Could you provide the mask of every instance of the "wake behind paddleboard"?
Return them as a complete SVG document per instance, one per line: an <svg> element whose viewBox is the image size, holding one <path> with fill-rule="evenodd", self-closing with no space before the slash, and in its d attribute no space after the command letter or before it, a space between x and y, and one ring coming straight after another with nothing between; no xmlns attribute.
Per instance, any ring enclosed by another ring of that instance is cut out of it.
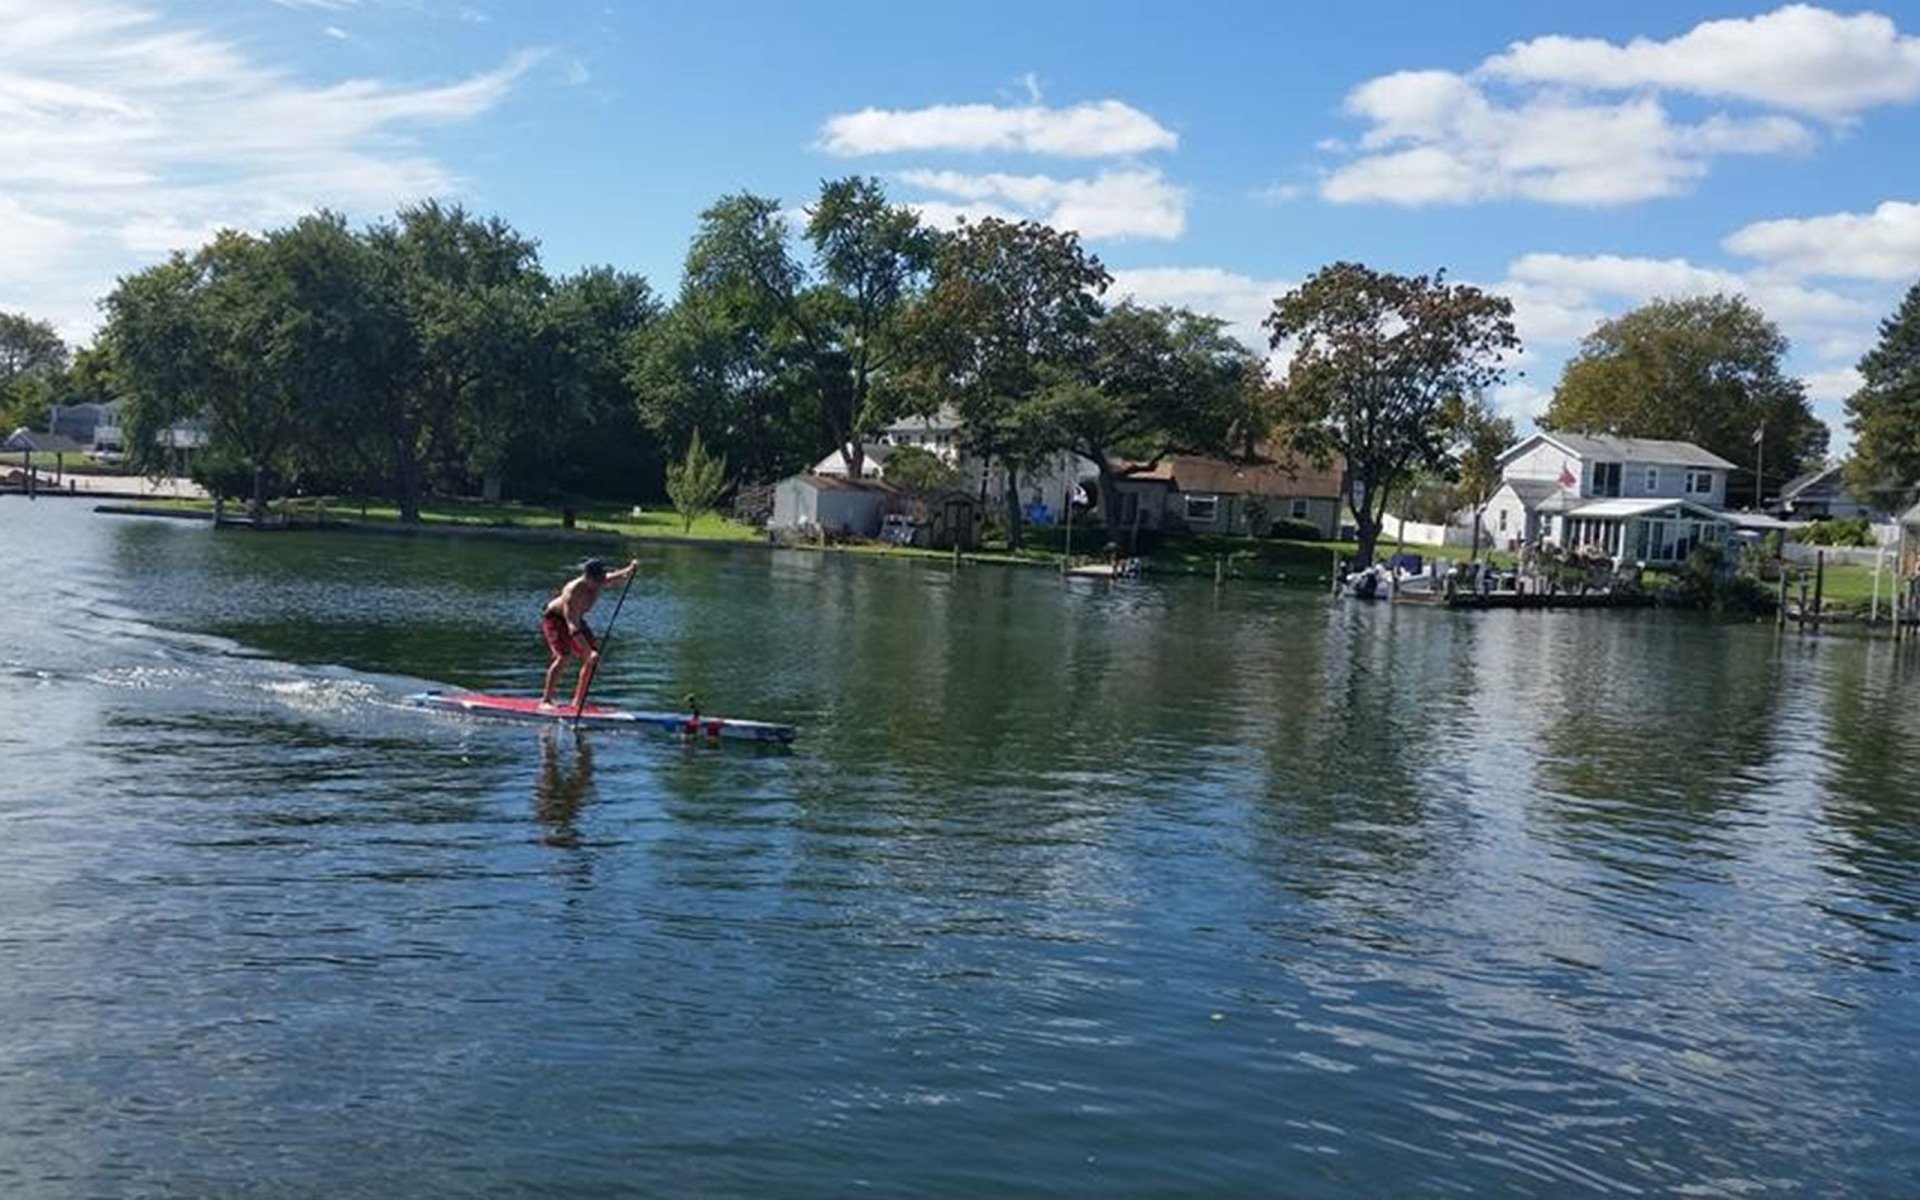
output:
<svg viewBox="0 0 1920 1200"><path fill-rule="evenodd" d="M777 743L791 742L797 734L795 726L750 720L714 717L703 714L631 711L590 704L578 714L578 724L586 726L642 729L689 737ZM515 720L574 724L576 714L571 706L541 707L536 698L501 696L481 693L428 691L407 697L415 706L480 716Z"/></svg>

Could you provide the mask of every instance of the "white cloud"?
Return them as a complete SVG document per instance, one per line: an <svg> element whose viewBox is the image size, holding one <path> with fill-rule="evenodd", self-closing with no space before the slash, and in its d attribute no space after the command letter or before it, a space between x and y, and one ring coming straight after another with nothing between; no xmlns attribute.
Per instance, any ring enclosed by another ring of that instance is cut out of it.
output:
<svg viewBox="0 0 1920 1200"><path fill-rule="evenodd" d="M1145 113L1117 100L1105 100L1060 109L1042 105L1002 106L986 104L940 105L910 110L867 109L828 117L817 146L838 157L911 152L1022 152L1072 157L1104 157L1175 149L1178 137Z"/></svg>
<svg viewBox="0 0 1920 1200"><path fill-rule="evenodd" d="M964 222L977 222L988 217L1015 223L1024 219L1024 215L1007 208L984 203L960 204L945 201L917 200L904 202L927 224L942 229L951 229Z"/></svg>
<svg viewBox="0 0 1920 1200"><path fill-rule="evenodd" d="M1218 268L1200 267L1116 269L1106 298L1112 303L1129 297L1142 305L1183 307L1227 321L1232 333L1258 352L1265 353L1270 343L1262 325L1275 300L1295 285L1282 279L1262 279Z"/></svg>
<svg viewBox="0 0 1920 1200"><path fill-rule="evenodd" d="M1795 275L1898 281L1920 278L1920 203L1886 201L1869 213L1838 213L1806 218L1769 220L1748 225L1724 240L1729 251L1763 261L1771 268Z"/></svg>
<svg viewBox="0 0 1920 1200"><path fill-rule="evenodd" d="M1681 298L1723 293L1745 295L1773 319L1788 327L1817 328L1871 320L1878 310L1866 302L1829 290L1698 265L1683 259L1660 259L1611 255L1580 256L1536 252L1520 257L1509 266L1508 281L1541 289L1544 294L1596 303L1611 300L1637 304L1656 298Z"/></svg>
<svg viewBox="0 0 1920 1200"><path fill-rule="evenodd" d="M997 173L971 174L953 171L916 169L899 172L898 180L909 187L942 194L965 203L956 206L952 200L922 203L922 211L1008 214L1035 219L1057 228L1077 231L1090 240L1134 237L1176 239L1185 232L1186 193L1155 169L1107 170L1091 178L1058 179L1050 176Z"/></svg>
<svg viewBox="0 0 1920 1200"><path fill-rule="evenodd" d="M252 59L231 43L120 0L82 0L51 7L31 0L0 0L0 305L55 320L69 337L84 337L96 321L91 304L122 273L173 248L191 248L217 226L256 228L294 218L321 205L369 216L404 202L458 190L458 179L415 140L420 131L466 121L496 107L539 56L521 53L499 68L444 85L420 87L363 79L316 86ZM348 1L295 0L303 7L346 7Z"/></svg>
<svg viewBox="0 0 1920 1200"><path fill-rule="evenodd" d="M1722 157L1807 151L1817 143L1815 131L1787 113L1844 121L1871 107L1920 99L1920 38L1902 34L1889 18L1873 14L1844 17L1824 9L1795 4L1755 18L1706 22L1669 41L1637 39L1629 43L1551 36L1515 44L1468 73L1439 70L1401 71L1367 81L1350 92L1344 108L1369 124L1354 146L1328 152L1354 155L1325 176L1320 194L1336 203L1377 202L1417 205L1515 199L1578 205L1622 204L1685 193ZM1675 119L1663 97L1670 95L1775 110L1750 113L1711 112L1696 120Z"/></svg>
<svg viewBox="0 0 1920 1200"><path fill-rule="evenodd" d="M1549 36L1515 44L1482 65L1484 75L1509 81L1615 91L1670 90L1704 97L1732 99L1830 118L1845 117L1874 106L1920 99L1920 38L1902 34L1891 19L1874 12L1845 16L1820 8L1796 3L1756 17L1707 21L1666 42L1637 37L1625 46L1600 39Z"/></svg>
<svg viewBox="0 0 1920 1200"><path fill-rule="evenodd" d="M328 37L337 40L349 40L350 34L341 27L333 25L329 25L324 27L322 32Z"/></svg>
<svg viewBox="0 0 1920 1200"><path fill-rule="evenodd" d="M1839 367L1831 369L1807 372L1802 377L1807 387L1809 396L1817 402L1840 402L1852 396L1861 386L1862 378L1855 367Z"/></svg>
<svg viewBox="0 0 1920 1200"><path fill-rule="evenodd" d="M1705 173L1713 157L1730 154L1763 154L1806 149L1813 136L1795 120L1777 116L1739 119L1716 115L1693 125L1674 121L1657 98L1642 96L1616 103L1586 101L1563 94L1541 95L1508 105L1492 97L1471 79L1445 71L1416 71L1384 76L1359 86L1346 101L1348 111L1369 121L1357 158L1333 171L1322 184L1322 197L1337 203L1384 202L1413 205L1520 198L1562 204L1622 204L1684 192Z"/></svg>
<svg viewBox="0 0 1920 1200"><path fill-rule="evenodd" d="M1275 206L1287 204L1306 195L1309 189L1305 185L1276 183L1258 190L1254 194L1254 198L1263 203Z"/></svg>
<svg viewBox="0 0 1920 1200"><path fill-rule="evenodd" d="M1545 411L1552 398L1552 390L1528 381L1510 381L1496 386L1489 397L1496 412L1512 420L1517 430L1524 434Z"/></svg>
<svg viewBox="0 0 1920 1200"><path fill-rule="evenodd" d="M1843 424L1835 405L1858 386L1852 363L1872 341L1875 322L1886 310L1887 296L1809 287L1768 271L1742 272L1698 265L1687 260L1609 255L1582 256L1535 252L1513 260L1504 279L1488 288L1514 301L1516 326L1525 344L1527 379L1514 381L1511 394L1495 394L1496 405L1518 417L1544 411L1548 373L1557 378L1559 365L1599 322L1657 298L1683 298L1717 293L1742 294L1779 325L1792 344L1787 366L1806 381L1817 412L1838 432Z"/></svg>

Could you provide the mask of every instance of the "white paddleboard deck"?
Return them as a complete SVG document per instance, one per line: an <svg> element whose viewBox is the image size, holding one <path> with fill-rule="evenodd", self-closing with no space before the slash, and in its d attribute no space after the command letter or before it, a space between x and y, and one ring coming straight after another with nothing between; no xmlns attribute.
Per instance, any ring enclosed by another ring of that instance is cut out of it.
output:
<svg viewBox="0 0 1920 1200"><path fill-rule="evenodd" d="M588 704L576 716L580 726L611 727L653 731L691 738L780 743L792 742L797 733L796 726L702 714L635 711ZM408 696L409 702L420 707L484 717L572 725L577 719L572 705L542 707L536 698L503 696L482 693L429 691Z"/></svg>

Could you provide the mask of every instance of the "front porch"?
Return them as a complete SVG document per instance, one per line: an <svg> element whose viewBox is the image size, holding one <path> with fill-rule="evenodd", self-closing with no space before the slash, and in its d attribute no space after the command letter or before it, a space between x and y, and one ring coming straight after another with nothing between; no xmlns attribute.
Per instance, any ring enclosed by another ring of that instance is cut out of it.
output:
<svg viewBox="0 0 1920 1200"><path fill-rule="evenodd" d="M1725 545L1730 525L1724 513L1685 500L1652 499L1607 499L1578 506L1559 518L1556 540L1567 550L1595 550L1616 561L1636 562L1651 566L1671 566L1684 562L1699 545Z"/></svg>

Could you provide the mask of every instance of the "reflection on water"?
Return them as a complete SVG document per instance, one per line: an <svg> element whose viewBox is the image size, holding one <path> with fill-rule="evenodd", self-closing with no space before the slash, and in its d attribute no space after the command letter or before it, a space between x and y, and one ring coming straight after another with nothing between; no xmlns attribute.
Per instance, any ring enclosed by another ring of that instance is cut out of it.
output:
<svg viewBox="0 0 1920 1200"><path fill-rule="evenodd" d="M535 815L547 831L544 839L547 845L563 848L578 848L581 839L575 819L593 791L593 753L591 739L577 730L563 730L558 724L543 728L540 738L540 773L535 795Z"/></svg>
<svg viewBox="0 0 1920 1200"><path fill-rule="evenodd" d="M798 723L791 753L456 718L399 703L428 684L532 691L542 668L537 606L581 552L568 544L290 534L249 537L0 499L0 1029L0 1192L10 1196L798 1195L1469 1194L1907 1195L1920 1170L1916 917L1920 914L1920 654L1852 640L1814 641L1655 613L1463 614L1340 604L1285 588L1064 581L1049 574L767 552L646 551L596 692L651 709L694 691L715 711Z"/></svg>

